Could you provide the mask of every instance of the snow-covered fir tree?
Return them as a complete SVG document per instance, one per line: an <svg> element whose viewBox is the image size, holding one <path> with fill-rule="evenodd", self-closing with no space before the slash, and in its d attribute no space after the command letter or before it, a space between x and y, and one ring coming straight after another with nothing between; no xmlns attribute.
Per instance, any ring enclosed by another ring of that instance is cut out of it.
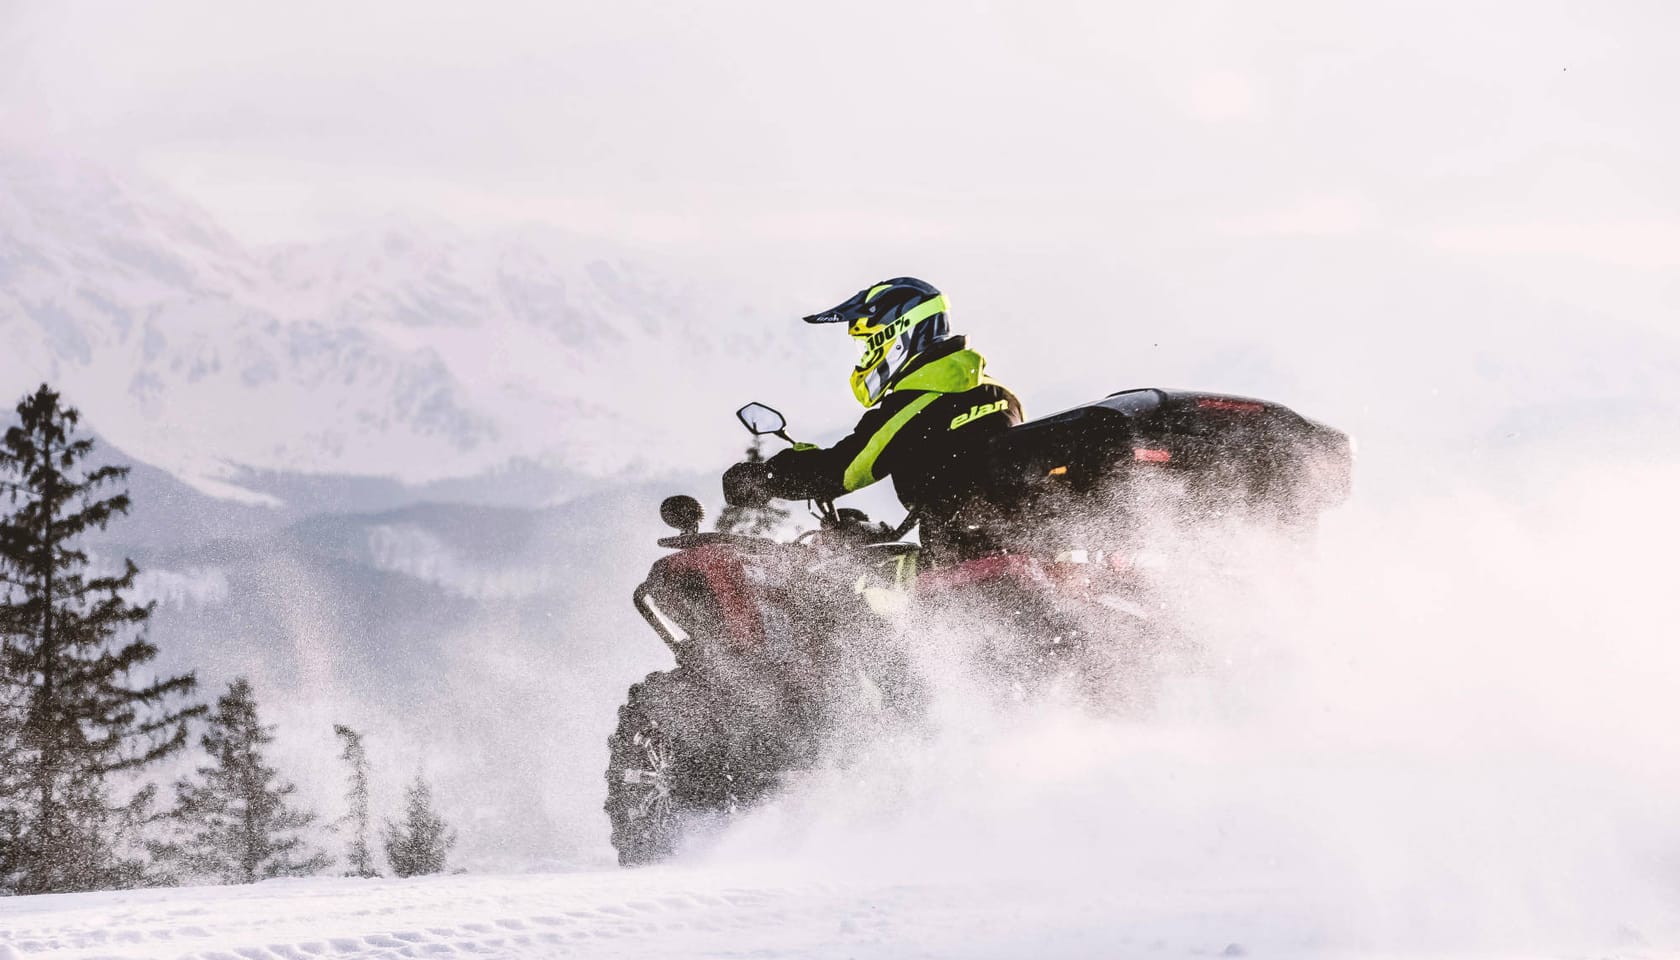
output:
<svg viewBox="0 0 1680 960"><path fill-rule="evenodd" d="M405 813L400 821L387 819L383 835L387 860L394 874L402 878L444 872L448 853L456 841L456 834L433 808L430 788L422 774L418 774L405 790Z"/></svg>
<svg viewBox="0 0 1680 960"><path fill-rule="evenodd" d="M719 514L715 526L717 532L751 536L769 536L786 522L792 514L788 508L773 501L757 506L742 506L726 505ZM764 462L762 438L755 436L746 453L746 462L759 463Z"/></svg>
<svg viewBox="0 0 1680 960"><path fill-rule="evenodd" d="M10 891L8 874L14 870L13 853L22 841L23 820L21 802L28 783L23 763L24 753L21 742L23 710L21 685L0 681L0 895Z"/></svg>
<svg viewBox="0 0 1680 960"><path fill-rule="evenodd" d="M178 828L175 840L158 851L160 856L187 877L213 879L228 883L248 883L269 878L317 874L332 862L329 856L310 847L306 832L316 816L295 804L295 787L266 762L263 749L274 741L273 727L261 724L252 685L242 677L235 679L217 702L201 740L210 762L198 768L195 776L177 781L174 817Z"/></svg>
<svg viewBox="0 0 1680 960"><path fill-rule="evenodd" d="M361 733L342 724L334 726L335 735L345 744L340 756L350 767L348 786L345 797L349 810L338 822L340 826L347 827L350 832L347 856L348 870L346 875L366 878L380 875L373 865L373 857L369 844L370 819L369 804L369 780L366 754Z"/></svg>
<svg viewBox="0 0 1680 960"><path fill-rule="evenodd" d="M193 676L147 676L141 671L159 652L143 633L152 608L128 600L138 569L125 559L121 573L96 573L78 537L129 511L129 496L117 489L128 468L83 466L95 443L76 434L80 415L45 384L17 405L17 423L7 429L0 445L0 642L0 701L11 714L2 727L6 771L0 778L0 821L7 842L0 850L0 886L17 893L45 893L129 886L146 881L144 863L129 846L130 835L152 794L143 788L126 800L116 799L138 772L187 744L187 720L204 709L184 702L197 683Z"/></svg>

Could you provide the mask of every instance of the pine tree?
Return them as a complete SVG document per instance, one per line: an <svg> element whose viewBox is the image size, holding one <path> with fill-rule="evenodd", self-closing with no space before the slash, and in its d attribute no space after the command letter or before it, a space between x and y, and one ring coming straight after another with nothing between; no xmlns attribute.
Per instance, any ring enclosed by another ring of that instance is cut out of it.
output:
<svg viewBox="0 0 1680 960"><path fill-rule="evenodd" d="M401 823L387 818L383 834L387 860L396 876L404 878L421 875L441 873L446 867L446 856L456 841L456 834L431 807L431 789L419 773L405 791L406 813Z"/></svg>
<svg viewBox="0 0 1680 960"><path fill-rule="evenodd" d="M715 527L718 532L749 536L768 536L786 523L791 515L790 509L772 501L760 506L742 506L726 505L719 514ZM757 463L764 462L761 437L755 436L746 453L746 462Z"/></svg>
<svg viewBox="0 0 1680 960"><path fill-rule="evenodd" d="M176 843L158 850L161 857L176 864L187 876L211 878L227 883L249 883L276 877L313 875L332 862L326 854L308 848L303 832L315 821L315 815L294 805L295 784L280 780L278 772L265 763L264 748L274 740L273 727L260 723L254 692L246 677L235 678L212 712L201 743L211 759L209 765L197 768L196 778L177 781L174 816L181 834Z"/></svg>
<svg viewBox="0 0 1680 960"><path fill-rule="evenodd" d="M18 867L16 853L23 839L23 821L20 803L28 782L24 775L21 735L23 710L20 685L0 681L0 896L12 893ZM0 642L6 636L0 632Z"/></svg>
<svg viewBox="0 0 1680 960"><path fill-rule="evenodd" d="M0 441L0 491L11 510L0 521L0 680L16 712L0 799L9 840L0 857L1 885L22 894L129 886L144 881L143 865L124 848L148 795L145 791L125 804L111 802L118 772L136 772L181 748L187 741L187 719L202 713L204 707L180 705L196 684L194 676L135 677L158 653L143 631L153 608L128 601L138 569L126 559L121 574L91 574L88 555L76 547L77 537L129 511L127 492L109 491L127 474L127 467L107 466L89 470L80 465L93 452L93 440L74 437L80 415L45 384L16 407L19 420Z"/></svg>
<svg viewBox="0 0 1680 960"><path fill-rule="evenodd" d="M334 733L345 743L341 758L350 765L349 787L345 797L350 811L338 822L350 828L351 836L347 858L350 869L345 875L368 878L380 876L373 864L373 859L368 840L370 825L369 800L369 781L366 756L361 733L345 725L334 725Z"/></svg>

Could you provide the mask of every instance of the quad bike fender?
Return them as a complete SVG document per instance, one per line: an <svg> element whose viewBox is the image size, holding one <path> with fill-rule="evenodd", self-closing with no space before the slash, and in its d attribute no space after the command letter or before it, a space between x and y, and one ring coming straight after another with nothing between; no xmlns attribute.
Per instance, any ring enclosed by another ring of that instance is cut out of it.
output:
<svg viewBox="0 0 1680 960"><path fill-rule="evenodd" d="M1064 602L1089 604L1141 620L1152 619L1146 607L1135 599L1135 584L1129 562L1113 555L1098 563L1089 562L1083 551L1073 551L1051 561L1032 554L993 554L922 572L912 584L915 602L936 604L945 601L966 602L978 591L1020 589Z"/></svg>
<svg viewBox="0 0 1680 960"><path fill-rule="evenodd" d="M687 657L694 643L713 643L735 652L756 648L763 640L764 630L742 562L734 551L723 545L705 544L659 559L633 597L637 609L679 658ZM716 622L697 608L708 598L715 604ZM705 636L693 635L704 629Z"/></svg>
<svg viewBox="0 0 1680 960"><path fill-rule="evenodd" d="M964 590L1004 581L1043 584L1049 579L1042 562L1032 556L1020 554L997 554L976 558L921 572L913 582L913 590L918 599L934 599Z"/></svg>

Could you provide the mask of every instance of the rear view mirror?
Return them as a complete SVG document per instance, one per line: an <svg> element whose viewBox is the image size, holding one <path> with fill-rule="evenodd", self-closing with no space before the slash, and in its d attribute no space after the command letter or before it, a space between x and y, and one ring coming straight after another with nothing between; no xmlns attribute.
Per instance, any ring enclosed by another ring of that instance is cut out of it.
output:
<svg viewBox="0 0 1680 960"><path fill-rule="evenodd" d="M785 435L786 421L783 415L778 411L761 403L753 402L744 406L737 411L737 417L749 431L756 436L771 435Z"/></svg>

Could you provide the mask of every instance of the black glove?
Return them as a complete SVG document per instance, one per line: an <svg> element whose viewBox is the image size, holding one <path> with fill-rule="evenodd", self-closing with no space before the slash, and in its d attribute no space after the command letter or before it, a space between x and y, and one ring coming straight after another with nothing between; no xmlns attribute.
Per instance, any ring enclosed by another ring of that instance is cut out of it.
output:
<svg viewBox="0 0 1680 960"><path fill-rule="evenodd" d="M725 502L730 506L741 507L758 507L766 505L771 498L771 470L766 462L741 462L732 466L724 473L722 483Z"/></svg>

